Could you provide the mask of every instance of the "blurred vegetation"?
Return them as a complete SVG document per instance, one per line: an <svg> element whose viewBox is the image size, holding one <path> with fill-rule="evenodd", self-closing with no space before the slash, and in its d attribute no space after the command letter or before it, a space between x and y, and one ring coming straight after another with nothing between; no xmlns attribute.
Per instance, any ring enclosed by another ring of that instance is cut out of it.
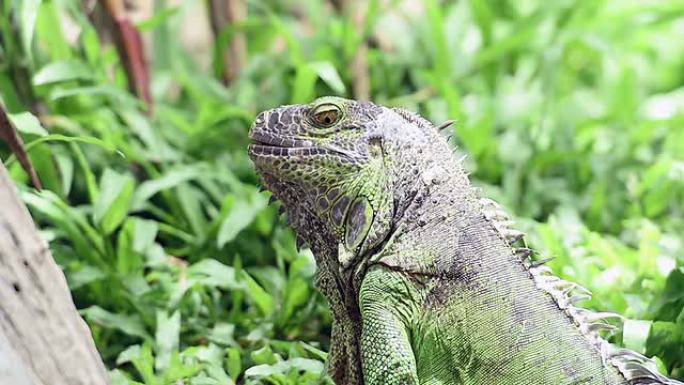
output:
<svg viewBox="0 0 684 385"><path fill-rule="evenodd" d="M153 113L131 92L119 52L93 23L79 0L5 0L0 2L0 96L26 143L45 190L30 189L27 176L5 146L0 151L69 282L76 304L89 324L115 384L187 384L320 383L329 344L330 316L323 298L311 287L315 266L309 250L296 251L293 235L261 192L246 153L248 127L257 112L280 104L306 102L319 95L369 95L374 102L416 110L434 122L456 119L452 141L466 157L475 184L509 208L542 256L554 256L551 266L561 275L595 292L587 307L618 312L629 319L611 340L656 358L663 371L684 379L684 97L684 3L678 0L546 0L376 1L365 2L249 1L247 18L231 24L198 47L191 32L210 28L204 1L154 2L154 13L135 22L144 37L150 66ZM247 37L247 58L239 74L225 87L223 50L236 33Z"/></svg>

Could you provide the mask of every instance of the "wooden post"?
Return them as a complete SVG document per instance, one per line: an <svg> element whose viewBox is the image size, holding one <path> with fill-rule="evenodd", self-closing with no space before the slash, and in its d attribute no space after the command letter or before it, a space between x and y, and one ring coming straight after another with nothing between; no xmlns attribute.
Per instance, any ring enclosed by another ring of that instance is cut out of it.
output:
<svg viewBox="0 0 684 385"><path fill-rule="evenodd" d="M0 384L29 385L105 385L109 383L107 373L93 342L89 329L76 310L63 273L54 261L46 243L39 234L26 207L18 197L18 193L3 164L0 161Z"/></svg>

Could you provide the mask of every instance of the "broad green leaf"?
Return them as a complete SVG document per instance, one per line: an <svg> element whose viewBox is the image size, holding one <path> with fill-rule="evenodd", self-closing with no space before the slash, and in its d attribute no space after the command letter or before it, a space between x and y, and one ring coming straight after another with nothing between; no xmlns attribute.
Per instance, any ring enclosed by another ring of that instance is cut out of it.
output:
<svg viewBox="0 0 684 385"><path fill-rule="evenodd" d="M293 88L293 94L290 101L294 104L305 103L311 100L315 94L315 85L317 78L317 74L314 68L307 64L302 64L296 68L296 75Z"/></svg>
<svg viewBox="0 0 684 385"><path fill-rule="evenodd" d="M63 60L71 57L71 49L67 40L63 32L62 23L57 3L53 1L47 1L42 3L38 15L36 25L36 38L44 44L40 48L44 47L49 53L52 60Z"/></svg>
<svg viewBox="0 0 684 385"><path fill-rule="evenodd" d="M250 297L265 316L270 316L273 312L275 310L273 297L268 293L249 275L243 271L242 275L242 279L246 282L248 292Z"/></svg>
<svg viewBox="0 0 684 385"><path fill-rule="evenodd" d="M343 94L346 92L346 88L337 70L332 63L327 61L321 62L315 62L310 64L316 72L319 78L321 78L335 93L339 94Z"/></svg>
<svg viewBox="0 0 684 385"><path fill-rule="evenodd" d="M117 357L116 362L117 365L123 365L121 364L132 362L133 359L140 357L141 353L141 346L137 344L129 346L121 351Z"/></svg>
<svg viewBox="0 0 684 385"><path fill-rule="evenodd" d="M5 106L8 111L15 111L22 110L26 109L20 100L20 97L16 88L13 75L4 71L0 71L0 102ZM0 56L2 53L3 49L0 45Z"/></svg>
<svg viewBox="0 0 684 385"><path fill-rule="evenodd" d="M76 251L80 258L86 258L99 267L106 268L101 258L104 252L104 248L101 237L93 227L88 222L83 213L67 205L59 196L48 190L44 190L38 194L26 193L21 194L21 199L34 209L46 216L68 236L68 240L73 244Z"/></svg>
<svg viewBox="0 0 684 385"><path fill-rule="evenodd" d="M33 51L32 46L37 17L42 1L40 0L23 0L19 2L19 17L21 29L21 40L24 51L31 60Z"/></svg>
<svg viewBox="0 0 684 385"><path fill-rule="evenodd" d="M315 373L320 373L324 370L324 365L322 362L310 359L302 358L293 358L288 360L279 362L275 364L271 365L264 364L251 367L245 371L245 376L258 378L280 373L287 373L292 370L305 371Z"/></svg>
<svg viewBox="0 0 684 385"><path fill-rule="evenodd" d="M172 353L169 367L164 372L164 383L175 383L182 382L183 379L191 378L198 374L202 369L206 369L204 365L200 363L194 364L188 364L183 362L179 353L177 352ZM224 383L231 385L229 381L224 381Z"/></svg>
<svg viewBox="0 0 684 385"><path fill-rule="evenodd" d="M652 324L647 343L647 354L651 355L655 354L661 357L680 357L684 352L684 329L682 323L678 323L661 321L656 321ZM660 367L662 373L667 373L667 368Z"/></svg>
<svg viewBox="0 0 684 385"><path fill-rule="evenodd" d="M85 56L85 58L90 65L98 64L98 62L101 58L101 44L98 36L96 30L91 26L86 27L81 35L81 40Z"/></svg>
<svg viewBox="0 0 684 385"><path fill-rule="evenodd" d="M439 6L438 0L428 0L426 2L427 16L429 17L431 30L431 37L434 41L435 47L434 58L435 76L439 78L444 82L450 78L451 65L448 46L444 29L445 24L443 21L443 11Z"/></svg>
<svg viewBox="0 0 684 385"><path fill-rule="evenodd" d="M241 288L245 286L236 280L235 271L233 267L225 265L214 259L206 259L191 265L188 269L188 278L196 280L200 284L212 287L218 287L233 290Z"/></svg>
<svg viewBox="0 0 684 385"><path fill-rule="evenodd" d="M111 385L146 385L136 381L131 380L126 376L122 370L118 369L114 369L109 372L109 378L111 382Z"/></svg>
<svg viewBox="0 0 684 385"><path fill-rule="evenodd" d="M24 113L12 114L8 114L10 121L14 124L18 131L24 134L31 134L43 137L48 135L48 133L43 127L40 121L34 115L29 112L22 112Z"/></svg>
<svg viewBox="0 0 684 385"><path fill-rule="evenodd" d="M228 211L228 214L222 222L217 235L217 245L220 249L227 243L233 240L240 231L249 225L254 216L251 213L250 207L247 202L241 201L236 201L236 196L230 195L223 201L223 208Z"/></svg>
<svg viewBox="0 0 684 385"><path fill-rule="evenodd" d="M73 153L80 167L84 177L89 200L91 204L95 203L99 194L99 190L95 176L88 161L87 161L83 152L76 142L70 142L69 146Z"/></svg>
<svg viewBox="0 0 684 385"><path fill-rule="evenodd" d="M98 306L92 306L80 311L80 312L88 321L110 329L117 329L126 334L133 336L139 337L145 340L151 340L151 336L147 332L142 321L138 315L128 315L112 313Z"/></svg>
<svg viewBox="0 0 684 385"><path fill-rule="evenodd" d="M121 230L118 235L117 246L117 268L119 272L125 275L135 271L141 271L145 263L144 258L149 249L153 246L157 234L158 226L157 222L134 217L129 217L124 223Z"/></svg>
<svg viewBox="0 0 684 385"><path fill-rule="evenodd" d="M232 385L235 383L228 375L225 371L222 366L218 365L210 364L205 369L210 378L216 379L219 384L223 384Z"/></svg>
<svg viewBox="0 0 684 385"><path fill-rule="evenodd" d="M308 352L313 355L320 360L323 361L327 360L328 354L328 353L311 345L310 344L301 342L300 345Z"/></svg>
<svg viewBox="0 0 684 385"><path fill-rule="evenodd" d="M486 45L491 41L492 35L492 28L494 21L493 13L487 0L469 0L469 5L473 13L474 18L479 28L483 38L485 45Z"/></svg>
<svg viewBox="0 0 684 385"><path fill-rule="evenodd" d="M217 244L218 248L222 248L228 243L234 240L238 234L253 222L260 211L266 207L267 203L267 198L253 190L249 196L249 201L241 200L234 196L230 195L224 199L222 210L227 213L220 225L217 236Z"/></svg>
<svg viewBox="0 0 684 385"><path fill-rule="evenodd" d="M142 155L146 158L157 162L175 160L179 157L174 149L169 146L162 136L159 131L154 128L151 121L143 113L131 108L121 108L118 112L129 130L136 135L145 146L145 151Z"/></svg>
<svg viewBox="0 0 684 385"><path fill-rule="evenodd" d="M299 277L296 277L288 281L285 293L285 298L283 306L283 317L289 318L293 315L296 308L306 303L310 297L311 294L309 289L310 285L303 279Z"/></svg>
<svg viewBox="0 0 684 385"><path fill-rule="evenodd" d="M170 189L190 180L194 179L206 174L207 169L204 164L195 164L184 167L173 168L159 178L149 180L141 184L136 191L132 206L134 210L138 210L142 208L145 202L160 191Z"/></svg>
<svg viewBox="0 0 684 385"><path fill-rule="evenodd" d="M70 154L65 152L60 152L55 155L55 160L57 164L59 173L61 177L62 185L61 192L63 196L68 196L71 190L72 185L74 177L74 161Z"/></svg>
<svg viewBox="0 0 684 385"><path fill-rule="evenodd" d="M203 240L207 225L207 221L203 213L201 202L206 200L206 196L196 189L188 184L180 184L176 189L177 198L185 217L189 223L193 233L199 236L200 240Z"/></svg>
<svg viewBox="0 0 684 385"><path fill-rule="evenodd" d="M208 343L210 344L204 345L196 346L185 349L182 353L183 358L190 358L195 361L200 362L218 365L220 365L225 354L223 349L212 343Z"/></svg>
<svg viewBox="0 0 684 385"><path fill-rule="evenodd" d="M160 385L160 379L158 379L154 372L154 359L151 347L147 344L142 346L140 352L140 356L132 358L133 365L140 374L144 380L146 385Z"/></svg>
<svg viewBox="0 0 684 385"><path fill-rule="evenodd" d="M55 153L61 150L58 148L53 148L49 146L40 146L31 150L30 155L30 160L38 175L44 188L51 191L60 192L63 184L57 165L54 160L55 156Z"/></svg>
<svg viewBox="0 0 684 385"><path fill-rule="evenodd" d="M318 78L322 79L336 94L345 94L346 88L337 71L332 63L325 61L314 62L303 64L297 67L293 94L292 99L292 103L304 103L311 100L315 94L315 85Z"/></svg>
<svg viewBox="0 0 684 385"><path fill-rule="evenodd" d="M623 342L627 348L631 349L644 354L646 347L646 343L651 329L652 321L644 320L634 320L628 319L624 322L623 331Z"/></svg>
<svg viewBox="0 0 684 385"><path fill-rule="evenodd" d="M217 344L225 346L236 346L237 343L234 338L235 325L227 323L217 323L207 336L209 340Z"/></svg>
<svg viewBox="0 0 684 385"><path fill-rule="evenodd" d="M93 209L93 219L102 229L105 234L111 234L122 223L129 211L132 200L135 187L135 181L131 176L124 174L120 174L110 169L106 169L104 172L100 182L100 193Z"/></svg>
<svg viewBox="0 0 684 385"><path fill-rule="evenodd" d="M168 6L163 8L161 12L157 12L147 19L142 21L137 24L137 26L141 33L146 31L150 31L160 27L170 19L176 15L181 8L180 6Z"/></svg>
<svg viewBox="0 0 684 385"><path fill-rule="evenodd" d="M274 364L279 361L279 357L273 352L270 346L267 345L257 350L252 351L250 355L251 359L256 363L261 364L270 364L268 365Z"/></svg>
<svg viewBox="0 0 684 385"><path fill-rule="evenodd" d="M233 381L236 381L242 371L242 362L241 358L240 349L236 348L229 348L227 352L226 361L225 367L226 367L230 376Z"/></svg>
<svg viewBox="0 0 684 385"><path fill-rule="evenodd" d="M93 282L103 279L107 276L105 272L95 267L86 265L79 269L73 272L69 272L67 276L70 290L75 290Z"/></svg>
<svg viewBox="0 0 684 385"><path fill-rule="evenodd" d="M133 250L139 253L145 253L154 243L158 230L158 223L155 221L135 218L135 235L133 245Z"/></svg>
<svg viewBox="0 0 684 385"><path fill-rule="evenodd" d="M74 143L78 142L96 145L111 152L116 151L116 148L109 143L103 141L94 137L80 136L67 136L59 134L51 134L41 137L28 143L25 150L29 151L35 146L42 143L55 141L60 142Z"/></svg>
<svg viewBox="0 0 684 385"><path fill-rule="evenodd" d="M93 74L91 69L86 64L79 60L75 59L60 61L50 63L41 68L33 77L33 84L37 86L43 85L51 83L68 81L73 80L87 80L92 79Z"/></svg>
<svg viewBox="0 0 684 385"><path fill-rule="evenodd" d="M159 310L157 313L157 328L155 336L155 353L156 351L155 366L156 370L162 371L168 368L171 362L171 356L178 353L181 323L181 314L177 311L170 316L164 311Z"/></svg>
<svg viewBox="0 0 684 385"><path fill-rule="evenodd" d="M110 100L114 103L120 106L131 107L135 106L137 102L133 97L122 90L111 85L100 85L96 86L92 86L68 88L57 87L53 88L49 95L49 99L52 101L57 101L63 99L77 96L80 97L104 97Z"/></svg>

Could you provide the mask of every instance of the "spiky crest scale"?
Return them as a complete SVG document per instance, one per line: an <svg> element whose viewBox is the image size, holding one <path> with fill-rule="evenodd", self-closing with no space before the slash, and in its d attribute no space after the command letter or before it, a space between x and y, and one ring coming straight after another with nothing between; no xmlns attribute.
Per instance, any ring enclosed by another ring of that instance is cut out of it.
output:
<svg viewBox="0 0 684 385"><path fill-rule="evenodd" d="M426 130L430 130L434 129L433 124L421 116L413 112L403 108L393 108L393 110L407 121L407 122L416 124L419 127Z"/></svg>
<svg viewBox="0 0 684 385"><path fill-rule="evenodd" d="M616 325L610 324L610 320L624 321L623 317L615 313L607 312L596 312L576 306L580 302L592 298L589 290L575 283L560 278L553 274L552 269L544 264L553 258L549 258L539 261L530 261L529 257L533 254L533 250L525 247L519 248L512 247L515 254L534 280L537 287L550 295L557 304L559 309L567 315L587 339L600 353L603 360L617 369L631 385L684 385L680 382L670 379L658 373L656 369L657 365L654 360L628 349L616 348L605 340L600 333L605 332L614 333L617 329ZM481 202L484 216L492 222L494 226L507 241L510 245L522 239L523 233L510 229L514 223L502 207L496 202L488 198L482 198Z"/></svg>

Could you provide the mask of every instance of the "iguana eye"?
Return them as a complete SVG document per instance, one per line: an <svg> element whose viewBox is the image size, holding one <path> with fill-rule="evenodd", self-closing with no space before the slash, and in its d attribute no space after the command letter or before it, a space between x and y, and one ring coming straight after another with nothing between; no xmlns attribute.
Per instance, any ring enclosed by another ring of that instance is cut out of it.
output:
<svg viewBox="0 0 684 385"><path fill-rule="evenodd" d="M312 118L315 124L324 127L330 127L335 124L340 120L342 116L342 112L339 107L333 104L324 104L316 107L312 112Z"/></svg>

